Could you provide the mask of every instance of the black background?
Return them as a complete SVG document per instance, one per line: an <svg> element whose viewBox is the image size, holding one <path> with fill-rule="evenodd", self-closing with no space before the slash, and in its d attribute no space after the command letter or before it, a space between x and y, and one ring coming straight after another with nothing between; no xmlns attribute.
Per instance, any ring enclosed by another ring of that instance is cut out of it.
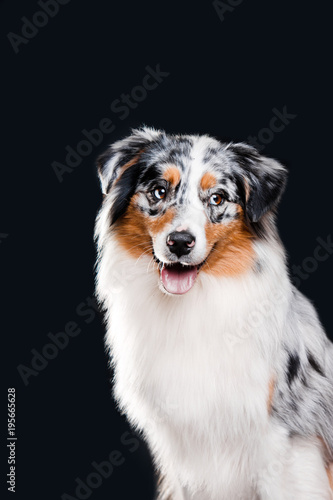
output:
<svg viewBox="0 0 333 500"><path fill-rule="evenodd" d="M181 2L119 2L70 0L27 44L21 44L16 55L7 37L9 31L21 35L23 15L30 19L41 9L35 1L5 0L0 2L2 62L2 123L1 208L0 241L2 300L2 337L7 342L4 350L5 386L17 388L17 499L58 500L65 492L75 498L75 478L85 480L93 470L92 462L105 461L112 450L119 450L126 459L89 497L95 499L152 499L154 489L153 470L148 453L143 443L133 452L120 441L123 433L130 430L124 417L119 415L111 398L110 374L104 349L102 317L91 309L82 316L82 302L93 295L95 251L93 241L94 219L102 198L93 162L105 146L128 133L130 128L144 124L176 133L208 133L222 139L245 140L269 125L274 108L298 115L265 146L264 154L281 159L290 169L289 185L280 206L279 229L289 255L290 265L300 265L315 252L317 237L327 238L331 231L332 204L331 197L330 122L332 118L329 44L330 10L313 2L257 1L243 0L221 21L211 1ZM33 348L40 352L48 341L47 334L63 331L69 321L76 321L82 331L25 386L17 370L19 364L30 366ZM76 147L83 138L81 130L97 128L101 119L109 117L116 128L59 183L51 164L55 161L65 163L66 146ZM333 259L327 258L299 286L314 301L327 332L332 332L331 283ZM124 119L110 110L110 103L142 82L148 65L155 69L157 63L169 75ZM1 430L5 434L7 416L4 409ZM6 457L2 463L2 484L7 470ZM6 405L5 388L2 394L2 405Z"/></svg>

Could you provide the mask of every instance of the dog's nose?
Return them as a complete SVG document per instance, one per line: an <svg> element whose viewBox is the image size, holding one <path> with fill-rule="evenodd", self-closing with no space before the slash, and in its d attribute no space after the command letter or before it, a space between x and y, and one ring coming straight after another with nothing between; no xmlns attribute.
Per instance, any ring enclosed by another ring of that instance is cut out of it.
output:
<svg viewBox="0 0 333 500"><path fill-rule="evenodd" d="M167 238L167 244L171 252L176 254L179 257L189 254L195 244L195 237L190 233L186 231L176 231L169 234Z"/></svg>

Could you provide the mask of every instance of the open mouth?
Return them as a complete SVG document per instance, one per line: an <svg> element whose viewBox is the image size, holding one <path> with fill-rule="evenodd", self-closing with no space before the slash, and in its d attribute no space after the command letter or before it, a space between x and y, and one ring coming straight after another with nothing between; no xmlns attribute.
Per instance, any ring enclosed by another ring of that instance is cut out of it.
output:
<svg viewBox="0 0 333 500"><path fill-rule="evenodd" d="M160 274L160 280L163 286L166 291L172 294L181 295L187 293L193 286L196 280L199 271L205 261L197 265L185 265L180 263L176 263L168 264L162 262L155 257L155 261L159 264Z"/></svg>
<svg viewBox="0 0 333 500"><path fill-rule="evenodd" d="M160 278L162 283L164 287L169 293L181 295L187 293L193 286L196 280L198 272L198 266L184 266L181 264L175 263L177 264L167 265L164 264L160 272Z"/></svg>

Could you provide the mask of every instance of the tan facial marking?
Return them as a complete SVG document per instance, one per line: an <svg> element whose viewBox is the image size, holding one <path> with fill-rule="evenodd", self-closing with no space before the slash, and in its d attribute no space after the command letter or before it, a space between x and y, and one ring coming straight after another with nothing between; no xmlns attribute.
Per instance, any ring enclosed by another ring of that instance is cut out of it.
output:
<svg viewBox="0 0 333 500"><path fill-rule="evenodd" d="M333 464L331 461L331 463L327 465L326 470L329 482L330 487L333 493Z"/></svg>
<svg viewBox="0 0 333 500"><path fill-rule="evenodd" d="M329 483L330 488L333 494L333 463L331 458L331 454L329 451L328 447L325 442L322 436L317 436L318 439L321 445L323 456L326 464L325 467Z"/></svg>
<svg viewBox="0 0 333 500"><path fill-rule="evenodd" d="M126 250L135 258L139 258L142 254L144 252L152 250L152 244L150 236L147 229L146 220L146 216L138 208L136 202L139 195L134 195L125 213L116 223L114 227L115 234L118 241L122 246Z"/></svg>
<svg viewBox="0 0 333 500"><path fill-rule="evenodd" d="M246 272L252 265L255 259L255 255L252 243L253 235L246 226L242 209L239 207L239 219L233 221L228 224L216 224L208 222L205 229L207 242L207 254L210 253L208 258L202 269L208 274L219 276L234 276Z"/></svg>
<svg viewBox="0 0 333 500"><path fill-rule="evenodd" d="M118 176L115 182L115 183L118 182L118 181L126 170L133 165L138 162L140 156L143 151L142 149L134 158L125 164L121 167L118 173Z"/></svg>
<svg viewBox="0 0 333 500"><path fill-rule="evenodd" d="M151 218L147 218L147 225L149 229L150 234L154 237L155 236L160 232L164 230L166 225L171 223L174 218L175 214L175 210L173 208L169 208L164 214L153 219Z"/></svg>
<svg viewBox="0 0 333 500"><path fill-rule="evenodd" d="M245 189L246 201L248 201L250 196L250 187L248 182L247 179L244 178L244 185Z"/></svg>
<svg viewBox="0 0 333 500"><path fill-rule="evenodd" d="M174 217L174 209L170 208L163 215L153 218L141 212L137 205L139 194L133 195L133 197L125 213L117 222L114 227L115 235L118 241L133 257L138 258L146 251L147 255L151 254L153 249L152 242L152 238L164 229L167 224L171 223Z"/></svg>
<svg viewBox="0 0 333 500"><path fill-rule="evenodd" d="M171 166L167 168L162 177L174 187L178 185L181 177L180 172L178 168L174 166Z"/></svg>
<svg viewBox="0 0 333 500"><path fill-rule="evenodd" d="M207 190L212 188L217 184L215 175L214 174L210 172L206 172L201 179L200 184L201 189L203 190Z"/></svg>
<svg viewBox="0 0 333 500"><path fill-rule="evenodd" d="M275 385L275 379L276 378L272 377L269 382L268 394L267 405L268 413L271 413L273 399L274 395Z"/></svg>

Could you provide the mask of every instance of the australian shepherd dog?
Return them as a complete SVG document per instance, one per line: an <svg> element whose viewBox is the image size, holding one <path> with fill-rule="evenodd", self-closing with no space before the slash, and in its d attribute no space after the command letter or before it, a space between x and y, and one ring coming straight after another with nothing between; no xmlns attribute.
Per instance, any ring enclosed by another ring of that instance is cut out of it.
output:
<svg viewBox="0 0 333 500"><path fill-rule="evenodd" d="M208 136L186 135L168 135L163 131L143 128L110 146L97 162L104 199L96 221L97 260L97 296L105 311L107 326L106 342L114 371L114 395L120 409L148 443L159 477L157 499L162 500L327 500L333 498L333 347L323 329L313 306L291 283L286 265L286 255L275 225L276 209L286 183L286 170L278 161L262 156L252 147L244 143L223 143Z"/></svg>

